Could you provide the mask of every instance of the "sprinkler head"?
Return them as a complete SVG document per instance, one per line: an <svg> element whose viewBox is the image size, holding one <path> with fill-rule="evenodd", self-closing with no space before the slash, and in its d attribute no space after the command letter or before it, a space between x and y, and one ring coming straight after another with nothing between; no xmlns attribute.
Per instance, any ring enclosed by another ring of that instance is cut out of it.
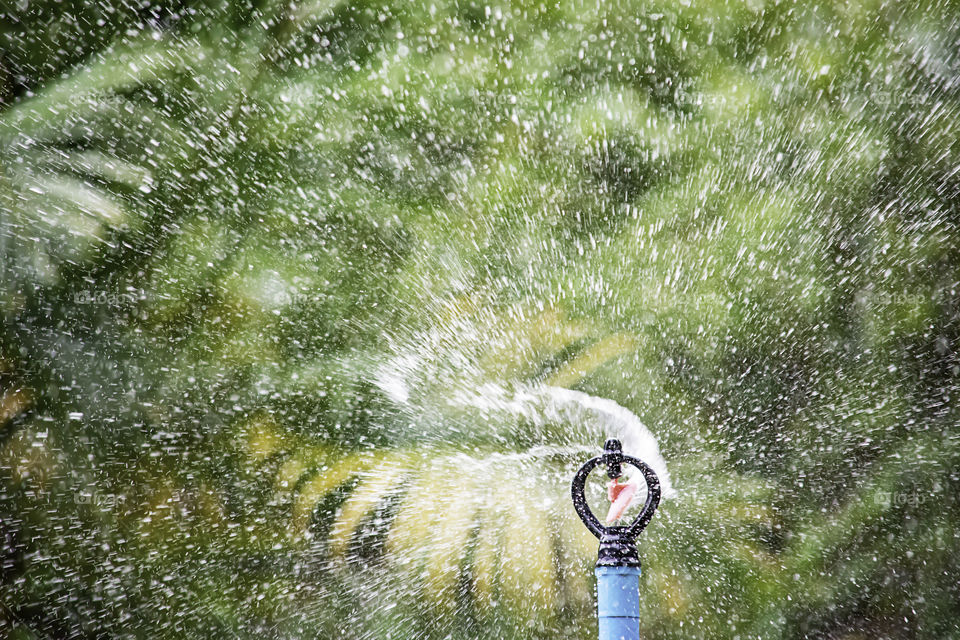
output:
<svg viewBox="0 0 960 640"><path fill-rule="evenodd" d="M659 503L661 492L658 477L650 467L638 459L623 454L620 440L610 439L605 444L604 453L589 460L580 469L574 477L571 486L571 494L575 510L588 529L600 542L597 566L640 566L635 540L651 519ZM647 496L643 508L631 524L624 526L603 526L587 505L584 492L586 480L593 469L602 464L606 465L608 475L612 480L621 476L623 464L628 464L638 469L643 474L647 487Z"/></svg>
<svg viewBox="0 0 960 640"><path fill-rule="evenodd" d="M622 475L621 465L623 460L622 445L620 441L616 439L610 439L606 441L604 449L604 461L607 467L607 473L609 478L614 479L618 478Z"/></svg>

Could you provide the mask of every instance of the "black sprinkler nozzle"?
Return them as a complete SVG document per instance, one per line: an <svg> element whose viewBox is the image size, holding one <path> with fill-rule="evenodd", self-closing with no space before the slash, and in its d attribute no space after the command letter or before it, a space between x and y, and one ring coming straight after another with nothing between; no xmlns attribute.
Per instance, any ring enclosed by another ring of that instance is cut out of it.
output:
<svg viewBox="0 0 960 640"><path fill-rule="evenodd" d="M636 543L636 539L641 531L647 526L659 504L661 493L659 479L650 467L638 459L623 454L621 441L611 438L605 444L604 453L589 460L579 470L572 481L571 492L574 507L578 515L590 532L600 540L597 566L640 566ZM630 525L603 526L587 505L584 492L585 483L590 473L601 464L606 465L607 474L612 480L621 477L623 464L628 464L638 469L643 474L647 487L646 501L641 511Z"/></svg>
<svg viewBox="0 0 960 640"><path fill-rule="evenodd" d="M605 444L603 458L607 468L607 473L609 478L614 479L619 478L622 474L621 466L623 461L622 446L621 441L614 439L608 439Z"/></svg>

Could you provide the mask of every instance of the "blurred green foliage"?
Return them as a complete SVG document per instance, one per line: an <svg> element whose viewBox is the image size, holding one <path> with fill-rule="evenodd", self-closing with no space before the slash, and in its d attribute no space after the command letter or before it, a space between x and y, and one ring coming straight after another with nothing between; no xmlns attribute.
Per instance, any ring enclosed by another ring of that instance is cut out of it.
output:
<svg viewBox="0 0 960 640"><path fill-rule="evenodd" d="M525 422L495 426L446 402L458 384L547 382L611 398L637 412L659 437L679 491L644 534L643 633L657 638L953 638L960 632L958 342L960 331L960 8L949 2L511 2L98 2L0 4L0 629L12 638L351 637L592 637L591 540L563 503L576 458L544 453L535 476L509 456L529 448ZM377 370L397 355L398 343L428 356L443 375L424 376L407 406L376 385ZM454 478L468 485L461 493L443 493ZM577 441L558 424L550 437ZM551 533L526 542L531 528Z"/></svg>

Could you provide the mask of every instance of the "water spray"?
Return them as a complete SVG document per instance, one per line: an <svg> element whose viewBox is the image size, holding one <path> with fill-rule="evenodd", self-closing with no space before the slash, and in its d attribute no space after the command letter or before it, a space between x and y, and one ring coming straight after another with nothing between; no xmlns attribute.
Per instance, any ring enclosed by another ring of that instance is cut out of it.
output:
<svg viewBox="0 0 960 640"><path fill-rule="evenodd" d="M660 501L661 491L658 476L648 465L636 458L624 454L620 440L610 439L605 444L604 453L589 460L579 470L572 481L571 494L575 510L587 528L600 542L595 572L597 579L597 605L599 629L599 640L639 640L639 579L641 567L635 540L650 521ZM641 472L647 485L647 494L644 506L630 525L603 526L590 509L584 494L585 483L593 469L602 464L606 466L607 475L612 480L620 478L623 464L631 465Z"/></svg>

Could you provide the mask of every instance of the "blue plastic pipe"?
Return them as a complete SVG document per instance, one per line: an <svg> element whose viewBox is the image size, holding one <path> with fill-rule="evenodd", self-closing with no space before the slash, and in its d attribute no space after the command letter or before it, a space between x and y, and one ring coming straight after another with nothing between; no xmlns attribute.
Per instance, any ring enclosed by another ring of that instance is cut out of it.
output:
<svg viewBox="0 0 960 640"><path fill-rule="evenodd" d="M599 632L599 640L639 640L639 577L641 573L640 567L617 566L598 566L595 570L597 581L597 597Z"/></svg>

